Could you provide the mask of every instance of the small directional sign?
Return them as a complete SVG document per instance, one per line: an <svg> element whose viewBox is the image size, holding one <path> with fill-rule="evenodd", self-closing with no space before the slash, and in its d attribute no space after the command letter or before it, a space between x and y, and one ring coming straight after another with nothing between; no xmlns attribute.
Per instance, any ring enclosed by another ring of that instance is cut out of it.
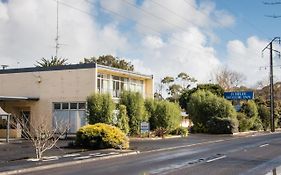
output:
<svg viewBox="0 0 281 175"><path fill-rule="evenodd" d="M252 91L241 91L239 92L225 92L224 94L224 98L230 100L249 100L254 98L254 92Z"/></svg>
<svg viewBox="0 0 281 175"><path fill-rule="evenodd" d="M141 122L141 133L144 133L149 132L150 128L149 123L147 122Z"/></svg>

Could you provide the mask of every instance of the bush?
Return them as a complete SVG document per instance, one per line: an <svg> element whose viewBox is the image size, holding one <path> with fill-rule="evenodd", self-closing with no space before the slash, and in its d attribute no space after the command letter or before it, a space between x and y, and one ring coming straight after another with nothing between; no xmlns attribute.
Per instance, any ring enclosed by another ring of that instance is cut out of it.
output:
<svg viewBox="0 0 281 175"><path fill-rule="evenodd" d="M270 127L270 112L269 108L265 105L262 105L262 104L258 106L258 110L259 116L261 120L263 127L263 128L265 131L269 129Z"/></svg>
<svg viewBox="0 0 281 175"><path fill-rule="evenodd" d="M157 102L159 101L152 99L146 99L144 105L145 103L145 109L147 113L147 115L150 125L150 129L152 130L156 129L157 125L157 120L155 116L154 118L156 109L157 105Z"/></svg>
<svg viewBox="0 0 281 175"><path fill-rule="evenodd" d="M129 148L129 144L128 139L124 133L118 128L113 126L101 123L96 123L98 124L91 125L87 125L80 128L76 134L76 144L77 146L81 146L85 148L97 149L104 148L114 148L125 149Z"/></svg>
<svg viewBox="0 0 281 175"><path fill-rule="evenodd" d="M170 132L170 134L175 135L188 136L188 128L180 127L179 127L175 129Z"/></svg>
<svg viewBox="0 0 281 175"><path fill-rule="evenodd" d="M102 123L113 124L113 110L115 109L115 105L112 99L110 94L103 94L95 93L88 97L87 98L87 106L88 118L89 124Z"/></svg>
<svg viewBox="0 0 281 175"><path fill-rule="evenodd" d="M217 134L231 134L237 132L238 132L238 122L239 121L226 118L213 118L207 122L208 128L208 133Z"/></svg>
<svg viewBox="0 0 281 175"><path fill-rule="evenodd" d="M123 91L120 97L120 99L119 104L124 105L126 106L127 112L127 113L129 120L130 134L132 135L136 135L140 134L140 125L142 121L148 121L144 107L144 101L142 96L139 92Z"/></svg>
<svg viewBox="0 0 281 175"><path fill-rule="evenodd" d="M119 112L117 120L117 127L121 129L125 134L128 134L129 132L129 122L128 124L129 120L127 114L126 106L122 105L119 105Z"/></svg>
<svg viewBox="0 0 281 175"><path fill-rule="evenodd" d="M179 127L181 120L181 112L180 108L178 104L166 101L158 101L156 107L154 114L152 117L153 118L154 118L156 128L164 128L168 130L172 130L178 127Z"/></svg>
<svg viewBox="0 0 281 175"><path fill-rule="evenodd" d="M193 122L195 127L193 128L198 129L203 132L222 133L221 131L226 131L224 132L229 133L229 129L231 132L235 132L236 128L238 127L237 116L236 112L234 108L230 102L223 98L215 95L208 91L203 91L199 90L191 95L190 102L189 100L188 107L190 116ZM213 128L219 129L220 130L216 132ZM227 128L222 128L222 127L226 127Z"/></svg>
<svg viewBox="0 0 281 175"><path fill-rule="evenodd" d="M240 112L244 114L244 116L240 119L243 120L238 123L241 123L240 131L255 130L259 130L263 128L261 122L259 118L259 115L257 106L254 101L250 100L246 102L241 106L241 108Z"/></svg>
<svg viewBox="0 0 281 175"><path fill-rule="evenodd" d="M158 128L164 128L168 130L172 130L178 127L179 127L181 120L181 111L179 105L175 103L166 101L161 101L150 99L149 99L145 101L145 106L149 119L150 126L151 130L154 130Z"/></svg>
<svg viewBox="0 0 281 175"><path fill-rule="evenodd" d="M253 125L251 120L247 119L247 116L243 113L238 113L237 116L237 118L239 122L239 130L240 132L244 132L250 130L252 126Z"/></svg>

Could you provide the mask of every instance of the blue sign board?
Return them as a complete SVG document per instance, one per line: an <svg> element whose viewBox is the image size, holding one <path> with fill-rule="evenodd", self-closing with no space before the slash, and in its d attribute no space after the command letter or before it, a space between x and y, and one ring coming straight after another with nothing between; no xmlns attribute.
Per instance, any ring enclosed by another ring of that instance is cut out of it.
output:
<svg viewBox="0 0 281 175"><path fill-rule="evenodd" d="M254 98L254 92L252 91L244 91L242 92L225 92L224 94L224 98L230 100L249 100Z"/></svg>

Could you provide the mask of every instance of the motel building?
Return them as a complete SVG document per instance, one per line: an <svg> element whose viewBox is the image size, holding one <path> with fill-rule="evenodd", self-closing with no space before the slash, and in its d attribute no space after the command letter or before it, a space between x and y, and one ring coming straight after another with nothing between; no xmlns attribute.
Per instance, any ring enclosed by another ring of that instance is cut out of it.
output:
<svg viewBox="0 0 281 175"><path fill-rule="evenodd" d="M87 123L86 118L86 98L93 93L110 93L115 101L117 101L122 90L127 90L139 92L143 95L144 98L153 98L153 75L146 75L134 72L91 63L89 64L82 64L46 67L37 67L13 69L8 69L0 70L0 107L5 111L9 113L14 117L18 117L25 121L27 126L33 126L35 129L37 121L48 121L47 123L51 126L55 119L66 121L69 123L69 129L68 133L75 133L79 128ZM0 127L2 121L2 126L5 121L0 118Z"/></svg>

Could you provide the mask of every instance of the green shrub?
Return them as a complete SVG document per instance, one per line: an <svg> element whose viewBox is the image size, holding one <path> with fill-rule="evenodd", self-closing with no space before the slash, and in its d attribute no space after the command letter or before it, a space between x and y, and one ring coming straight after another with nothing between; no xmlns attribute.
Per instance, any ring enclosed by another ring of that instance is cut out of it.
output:
<svg viewBox="0 0 281 175"><path fill-rule="evenodd" d="M240 131L255 130L260 130L262 127L261 122L259 118L259 115L257 106L255 102L251 100L244 102L242 106L240 112L244 114L245 114L244 119L242 116L242 121L240 122L242 127L241 127Z"/></svg>
<svg viewBox="0 0 281 175"><path fill-rule="evenodd" d="M251 128L253 124L252 124L251 120L247 119L247 116L243 113L238 113L237 116L237 118L239 122L239 130L240 132L244 132L250 130L250 128Z"/></svg>
<svg viewBox="0 0 281 175"><path fill-rule="evenodd" d="M235 110L231 103L225 99L217 96L208 91L199 90L192 94L190 100L188 104L188 110L193 123L194 123L194 129L198 131L206 132L219 133L223 133L220 131L224 131L228 134L230 129L232 133L235 132L238 125L237 119L237 115ZM213 127L220 130L218 132L214 131ZM225 126L227 128L221 128Z"/></svg>
<svg viewBox="0 0 281 175"><path fill-rule="evenodd" d="M241 107L241 108L240 112L244 113L248 118L257 118L258 116L258 110L257 106L254 101L250 100L244 103L243 104Z"/></svg>
<svg viewBox="0 0 281 175"><path fill-rule="evenodd" d="M170 134L175 135L188 136L188 128L183 127L179 127L175 129L170 132Z"/></svg>
<svg viewBox="0 0 281 175"><path fill-rule="evenodd" d="M102 123L113 124L113 110L115 109L115 105L112 99L110 94L103 94L95 93L88 97L87 98L87 106L88 118L89 124Z"/></svg>
<svg viewBox="0 0 281 175"><path fill-rule="evenodd" d="M263 127L263 128L265 131L269 129L270 127L270 112L269 108L265 105L262 105L262 104L258 106L258 110L259 116L261 120Z"/></svg>
<svg viewBox="0 0 281 175"><path fill-rule="evenodd" d="M127 113L126 106L122 105L119 105L119 113L117 119L117 127L121 129L125 134L128 134L129 132L129 119L127 115Z"/></svg>
<svg viewBox="0 0 281 175"><path fill-rule="evenodd" d="M157 106L157 102L159 101L152 99L146 99L144 105L145 103L145 109L147 113L147 115L150 125L150 129L152 130L156 129L157 125L157 120L155 116L154 118L155 114L155 111Z"/></svg>
<svg viewBox="0 0 281 175"><path fill-rule="evenodd" d="M140 134L140 125L142 121L148 121L144 106L144 100L142 96L139 92L123 91L121 94L119 104L124 105L125 105L127 110L127 114L129 118L129 122L130 132L131 135L136 135Z"/></svg>
<svg viewBox="0 0 281 175"><path fill-rule="evenodd" d="M178 127L179 127L181 120L181 111L179 105L175 103L166 101L158 101L156 107L153 117L156 122L155 123L155 127L158 128L164 128L168 130L172 130Z"/></svg>
<svg viewBox="0 0 281 175"><path fill-rule="evenodd" d="M196 88L190 89L185 89L181 94L179 100L179 104L183 110L184 108L188 113L189 111L187 110L189 110L187 106L190 100L192 94L198 91L199 90L203 90L208 91L220 97L223 97L224 91L224 90L220 85L216 84L199 84Z"/></svg>
<svg viewBox="0 0 281 175"><path fill-rule="evenodd" d="M217 134L231 134L237 132L238 132L238 121L236 120L225 118L213 118L207 122L208 128L208 133Z"/></svg>
<svg viewBox="0 0 281 175"><path fill-rule="evenodd" d="M128 139L124 133L118 128L113 126L102 123L96 123L98 124L91 125L87 125L80 128L76 134L76 145L79 146L86 148L96 149L105 148L114 148L125 149L129 148L129 144Z"/></svg>
<svg viewBox="0 0 281 175"><path fill-rule="evenodd" d="M147 99L145 102L145 108L147 112L148 118L149 116L150 130L154 130L158 128L162 128L166 129L170 131L175 129L175 128L179 127L181 120L181 111L179 105L175 103L164 100L165 101L160 101L151 99Z"/></svg>

